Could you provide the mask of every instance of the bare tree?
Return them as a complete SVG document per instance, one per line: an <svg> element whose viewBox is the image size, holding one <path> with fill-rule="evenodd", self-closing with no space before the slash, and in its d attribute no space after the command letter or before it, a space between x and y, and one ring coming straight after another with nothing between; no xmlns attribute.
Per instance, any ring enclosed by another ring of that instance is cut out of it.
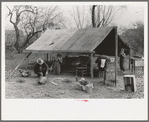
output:
<svg viewBox="0 0 149 122"><path fill-rule="evenodd" d="M87 18L87 13L85 11L85 7L83 6L74 6L74 7L70 13L71 17L72 16L74 23L77 28L84 28L86 26Z"/></svg>
<svg viewBox="0 0 149 122"><path fill-rule="evenodd" d="M105 5L93 5L91 6L75 6L76 7L72 8L71 15L73 19L74 23L77 28L91 27L95 28L98 27L102 27L107 26L113 22L115 20L122 14L125 9L126 11L127 6L121 6ZM83 9L86 7L86 8L88 7L88 9Z"/></svg>
<svg viewBox="0 0 149 122"><path fill-rule="evenodd" d="M93 28L96 27L95 16L96 16L95 13L95 7L98 5L93 5L92 8L92 24Z"/></svg>
<svg viewBox="0 0 149 122"><path fill-rule="evenodd" d="M51 25L55 26L56 25L60 24L64 26L63 20L61 14L61 12L57 11L58 7L56 6L21 6L13 6L15 7L11 10L7 5L8 10L9 8L9 12L8 16L10 16L10 21L14 26L16 33L16 40L15 47L18 52L20 52L30 44L30 40L36 35L41 32L43 32ZM19 30L22 29L24 30L26 34L26 38L23 43L24 44L20 44L21 41L20 38ZM12 21L12 17L14 17L16 21L14 22ZM16 14L16 16L14 16L14 10ZM18 9L15 8L18 7Z"/></svg>
<svg viewBox="0 0 149 122"><path fill-rule="evenodd" d="M91 10L92 20L92 27L101 27L108 26L112 21L116 19L122 14L123 10L124 10L128 7L124 6L120 6L106 5L93 5Z"/></svg>
<svg viewBox="0 0 149 122"><path fill-rule="evenodd" d="M16 50L20 53L21 49L20 51L19 41L20 43L20 35L19 24L21 21L21 15L25 12L29 12L34 14L35 11L34 10L31 6L25 6L19 5L15 5L12 10L7 6L6 7L8 8L9 12L8 16L10 17L10 21L13 25L16 33L16 41L14 46ZM13 18L15 18L15 21L13 21Z"/></svg>
<svg viewBox="0 0 149 122"><path fill-rule="evenodd" d="M62 14L62 11L61 13L58 6L44 6L42 7L43 11L42 18L40 18L41 26L43 26L45 30L48 28L54 27L55 26L59 26L57 25L61 26L65 26Z"/></svg>

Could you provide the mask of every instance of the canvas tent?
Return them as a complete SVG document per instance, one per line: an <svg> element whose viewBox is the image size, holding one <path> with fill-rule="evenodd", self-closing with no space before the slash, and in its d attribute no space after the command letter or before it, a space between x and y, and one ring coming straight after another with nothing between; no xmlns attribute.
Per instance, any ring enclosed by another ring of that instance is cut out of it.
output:
<svg viewBox="0 0 149 122"><path fill-rule="evenodd" d="M114 27L103 27L101 28L96 28L78 29L80 30L75 29L71 29L67 30L68 29L62 30L48 30L44 33L43 33L39 39L38 39L32 44L28 47L26 48L25 52L32 52L36 53L41 52L45 53L54 52L82 52L86 53L95 51L95 53L100 54L113 55L114 57L115 53L115 34ZM121 47L122 48L129 49L128 45L124 43L120 37L118 35L119 51ZM112 53L111 51L112 49Z"/></svg>
<svg viewBox="0 0 149 122"><path fill-rule="evenodd" d="M75 52L80 53L89 53L91 57L91 71L92 71L93 68L92 63L93 63L92 60L93 54L99 54L113 56L117 59L117 56L120 50L120 48L124 48L130 50L129 46L123 42L123 41L117 34L117 27L102 27L100 28L92 28L78 29L74 29L66 30L68 29L62 30L48 30L44 33L42 34L40 38L35 41L35 42L25 49L25 52L40 53L48 53L46 54L53 52L67 52L71 53ZM93 78L93 72L91 72L91 78L92 76Z"/></svg>

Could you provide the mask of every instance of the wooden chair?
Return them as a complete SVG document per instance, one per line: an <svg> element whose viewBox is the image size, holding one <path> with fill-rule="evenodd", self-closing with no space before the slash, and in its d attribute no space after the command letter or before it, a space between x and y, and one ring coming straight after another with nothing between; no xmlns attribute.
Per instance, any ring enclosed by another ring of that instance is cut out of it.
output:
<svg viewBox="0 0 149 122"><path fill-rule="evenodd" d="M82 77L85 75L87 75L87 71L89 66L88 66L90 59L90 57L88 56L79 56L80 63L77 67L76 65L76 75L77 77L78 73L82 75Z"/></svg>

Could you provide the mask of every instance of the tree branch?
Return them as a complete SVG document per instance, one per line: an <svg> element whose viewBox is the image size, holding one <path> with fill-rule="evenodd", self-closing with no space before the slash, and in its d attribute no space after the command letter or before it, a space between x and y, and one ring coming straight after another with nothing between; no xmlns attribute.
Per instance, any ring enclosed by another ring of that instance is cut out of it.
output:
<svg viewBox="0 0 149 122"><path fill-rule="evenodd" d="M25 47L29 42L30 39L35 35L40 32L42 32L42 30L38 31L36 31L36 32L29 36L27 36L27 38L23 45L20 47L21 49Z"/></svg>
<svg viewBox="0 0 149 122"><path fill-rule="evenodd" d="M53 20L54 19L62 13L58 13L58 14L51 18L50 21L51 23Z"/></svg>
<svg viewBox="0 0 149 122"><path fill-rule="evenodd" d="M22 10L18 15L19 18L20 16L23 12L29 12L35 14L34 11L28 10Z"/></svg>
<svg viewBox="0 0 149 122"><path fill-rule="evenodd" d="M102 20L98 23L97 27L100 27L101 23L105 20L104 19L103 17Z"/></svg>
<svg viewBox="0 0 149 122"><path fill-rule="evenodd" d="M9 10L9 15L7 16L10 16L10 21L14 26L15 24L12 20L13 13L12 12L8 6L6 6Z"/></svg>

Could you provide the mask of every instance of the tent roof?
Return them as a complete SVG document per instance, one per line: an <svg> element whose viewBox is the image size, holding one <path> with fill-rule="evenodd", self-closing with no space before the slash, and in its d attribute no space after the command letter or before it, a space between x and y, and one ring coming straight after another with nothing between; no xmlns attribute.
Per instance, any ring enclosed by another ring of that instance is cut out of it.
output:
<svg viewBox="0 0 149 122"><path fill-rule="evenodd" d="M62 30L47 30L44 34L43 33L39 39L38 39L32 44L28 47L27 47L25 51L30 52L67 52L93 52L96 47L105 39L112 30L115 27L102 27L100 28L90 28L82 29L76 30L78 29L74 29L66 30L68 29Z"/></svg>
<svg viewBox="0 0 149 122"><path fill-rule="evenodd" d="M68 39L77 31L77 29L73 29L69 30L65 29L66 30L48 30L44 33L32 44L28 47L27 46L26 51L50 51L48 52L52 51L59 50L62 45L64 45L65 42L69 40Z"/></svg>

